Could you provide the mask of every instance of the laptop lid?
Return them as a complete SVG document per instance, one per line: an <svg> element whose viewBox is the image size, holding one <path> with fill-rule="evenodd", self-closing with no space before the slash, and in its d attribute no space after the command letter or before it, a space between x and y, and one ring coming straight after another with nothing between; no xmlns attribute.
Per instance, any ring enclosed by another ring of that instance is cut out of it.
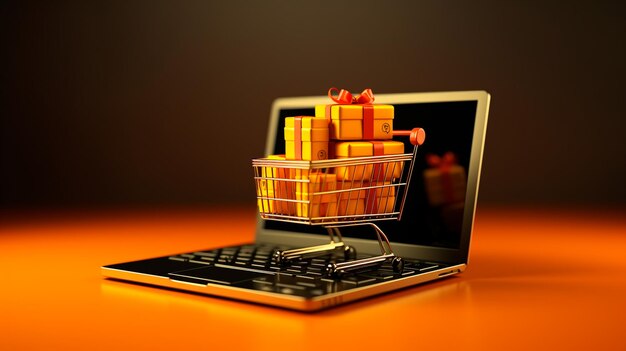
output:
<svg viewBox="0 0 626 351"><path fill-rule="evenodd" d="M477 197L490 97L486 91L386 94L377 94L375 103L395 105L394 130L408 130L418 127L426 129L426 141L419 149L403 214L401 221L384 221L375 223L386 233L396 254L403 257L455 264L467 263ZM285 150L283 129L285 117L305 115L314 116L314 105L333 103L327 96L281 98L275 100L272 106L265 154L284 154ZM259 215L257 224L256 241L297 246L317 245L329 242L324 227L300 225L261 219ZM359 252L380 253L375 233L365 226L341 230L346 243L356 247ZM409 141L395 138L405 142L405 152L411 152L412 146Z"/></svg>

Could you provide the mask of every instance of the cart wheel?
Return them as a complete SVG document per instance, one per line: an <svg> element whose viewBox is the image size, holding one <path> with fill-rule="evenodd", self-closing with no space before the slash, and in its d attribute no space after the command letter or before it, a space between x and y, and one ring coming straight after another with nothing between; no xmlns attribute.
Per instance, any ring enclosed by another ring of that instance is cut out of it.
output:
<svg viewBox="0 0 626 351"><path fill-rule="evenodd" d="M278 250L274 253L273 258L276 264L281 265L285 263L285 261L283 258L282 251Z"/></svg>
<svg viewBox="0 0 626 351"><path fill-rule="evenodd" d="M392 259L392 263L393 271L397 273L402 273L403 271L404 266L404 262L401 257L395 257Z"/></svg>
<svg viewBox="0 0 626 351"><path fill-rule="evenodd" d="M344 249L344 258L347 260L352 259L356 259L356 250L354 247L350 246L345 246Z"/></svg>
<svg viewBox="0 0 626 351"><path fill-rule="evenodd" d="M341 272L336 270L336 264L334 263L328 263L325 269L327 270L325 272L328 277L340 278L342 274L341 273Z"/></svg>

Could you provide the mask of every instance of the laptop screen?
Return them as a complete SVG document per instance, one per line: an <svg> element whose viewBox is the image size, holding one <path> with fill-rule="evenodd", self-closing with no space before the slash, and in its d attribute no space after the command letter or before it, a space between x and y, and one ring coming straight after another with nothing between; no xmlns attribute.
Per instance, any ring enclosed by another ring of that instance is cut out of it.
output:
<svg viewBox="0 0 626 351"><path fill-rule="evenodd" d="M456 101L452 102L436 102L395 104L394 130L410 130L416 127L424 128L426 132L426 140L418 151L401 221L380 221L375 223L389 236L391 242L457 249L461 244L465 198L467 187L467 172L469 165L477 111L477 101ZM285 154L284 131L284 117L305 115L314 116L314 106L310 108L284 109L279 110L279 119L274 154ZM293 224L268 220L263 223L265 229L281 231L290 231L326 235L324 227ZM351 230L347 228L342 230L343 236L365 239L372 239L372 233L357 229ZM405 136L393 139L405 142L405 153L412 153L413 147Z"/></svg>

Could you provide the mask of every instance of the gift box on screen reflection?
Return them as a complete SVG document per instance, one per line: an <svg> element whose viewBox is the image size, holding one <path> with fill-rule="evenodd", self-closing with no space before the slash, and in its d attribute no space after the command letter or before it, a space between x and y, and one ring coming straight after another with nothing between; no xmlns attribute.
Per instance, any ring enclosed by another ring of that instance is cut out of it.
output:
<svg viewBox="0 0 626 351"><path fill-rule="evenodd" d="M404 143L397 141L348 141L346 142L337 142L333 144L333 155L338 159L356 157L375 156L399 154L404 153ZM355 166L336 167L337 180L354 180L377 181L388 181L395 178L399 178L402 172L403 162L388 162L390 163L367 164Z"/></svg>
<svg viewBox="0 0 626 351"><path fill-rule="evenodd" d="M431 206L439 206L457 203L461 203L465 200L466 184L466 172L464 168L457 163L456 157L452 152L448 152L441 156L431 154L426 155L427 162L431 168L427 169L423 172L425 188L427 193L428 199Z"/></svg>
<svg viewBox="0 0 626 351"><path fill-rule="evenodd" d="M323 194L317 194L321 192L335 191L337 184L336 175L332 174L314 173L307 176L295 177L296 180L301 180L304 182L296 182L295 200L304 200L296 205L298 216L310 218L327 216L329 207L334 208L337 202L337 193Z"/></svg>
<svg viewBox="0 0 626 351"><path fill-rule="evenodd" d="M285 200L289 199L295 199L295 183L284 180L287 179L292 179L293 175L296 170L288 168L274 167L261 167L261 177L257 191L257 195L268 199L258 199L258 206L261 213L268 213L290 215L295 215L295 203ZM269 155L267 158L271 160L286 160L285 155Z"/></svg>
<svg viewBox="0 0 626 351"><path fill-rule="evenodd" d="M357 96L353 96L346 90L339 90L335 88L331 88L328 93L329 97L337 104L319 105L315 107L315 116L325 118L329 121L330 137L331 140L385 140L392 139L394 112L393 105L373 104L374 98L372 91L367 89ZM338 92L337 96L332 95L336 91Z"/></svg>
<svg viewBox="0 0 626 351"><path fill-rule="evenodd" d="M286 151L286 158L290 160L307 160L311 161L320 160L328 159L328 149L329 133L328 122L326 119L309 116L298 116L296 117L286 117L285 122L284 134Z"/></svg>

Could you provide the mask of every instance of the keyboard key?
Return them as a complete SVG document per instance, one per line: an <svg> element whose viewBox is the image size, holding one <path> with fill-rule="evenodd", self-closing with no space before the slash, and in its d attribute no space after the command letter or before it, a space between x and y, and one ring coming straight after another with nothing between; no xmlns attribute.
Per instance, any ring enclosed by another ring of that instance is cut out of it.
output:
<svg viewBox="0 0 626 351"><path fill-rule="evenodd" d="M180 261L184 262L188 260L187 259L179 256L170 256L169 259L172 260Z"/></svg>
<svg viewBox="0 0 626 351"><path fill-rule="evenodd" d="M305 273L307 275L315 278L323 276L323 273L319 272L311 271L310 270Z"/></svg>
<svg viewBox="0 0 626 351"><path fill-rule="evenodd" d="M202 260L189 260L189 262L193 263L197 263L207 265L211 265L212 263L213 262Z"/></svg>
<svg viewBox="0 0 626 351"><path fill-rule="evenodd" d="M216 257L218 253L217 249L212 251L208 251L196 252L192 253L197 256L214 257Z"/></svg>

